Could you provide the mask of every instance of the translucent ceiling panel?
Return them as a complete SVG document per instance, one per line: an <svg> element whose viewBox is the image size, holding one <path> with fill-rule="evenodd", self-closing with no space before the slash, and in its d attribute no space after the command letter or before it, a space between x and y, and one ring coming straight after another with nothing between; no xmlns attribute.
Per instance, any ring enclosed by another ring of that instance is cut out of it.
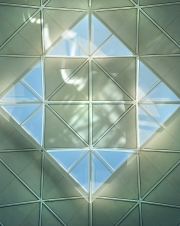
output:
<svg viewBox="0 0 180 226"><path fill-rule="evenodd" d="M139 122L139 139L140 145L144 143L160 126L153 121L153 119L151 119L151 117L146 114L145 111L144 112L141 108L137 109L139 110L138 116Z"/></svg>
<svg viewBox="0 0 180 226"><path fill-rule="evenodd" d="M9 166L14 173L19 176L19 178L25 182L28 187L32 189L39 197L40 193L41 173L41 154L38 150L36 151L30 151L24 150L26 151L17 151L0 153L0 157L3 161L5 163Z"/></svg>
<svg viewBox="0 0 180 226"><path fill-rule="evenodd" d="M131 51L118 39L113 35L107 42L103 44L101 48L93 55L98 56L116 56L129 55L133 55Z"/></svg>
<svg viewBox="0 0 180 226"><path fill-rule="evenodd" d="M179 99L164 83L160 82L143 100L146 101L162 101L160 100L169 101L178 101Z"/></svg>
<svg viewBox="0 0 180 226"><path fill-rule="evenodd" d="M28 116L40 106L39 104L19 104L5 105L5 104L1 106L15 119L18 123L22 123Z"/></svg>
<svg viewBox="0 0 180 226"><path fill-rule="evenodd" d="M72 170L70 173L82 186L86 191L89 191L89 155L87 154Z"/></svg>
<svg viewBox="0 0 180 226"><path fill-rule="evenodd" d="M132 109L125 114L125 116L121 119L113 126L109 132L104 135L100 141L99 140L97 144L94 144L95 147L102 148L117 148L132 149L136 148L136 125L135 112L135 108L133 107Z"/></svg>
<svg viewBox="0 0 180 226"><path fill-rule="evenodd" d="M180 105L176 104L142 104L141 106L154 118L155 118L157 122L158 120L158 122L163 124L167 119L171 117L173 113L177 110Z"/></svg>
<svg viewBox="0 0 180 226"><path fill-rule="evenodd" d="M139 50L140 54L167 54L180 53L180 50L177 45L175 45L173 41L172 41L163 33L157 27L157 26L152 23L144 14L140 13L139 35Z"/></svg>
<svg viewBox="0 0 180 226"><path fill-rule="evenodd" d="M153 84L159 80L157 76L148 68L141 62L140 61L139 69L140 73L139 74L139 79L138 90L138 94L139 98L143 98L141 97L144 96L147 91Z"/></svg>
<svg viewBox="0 0 180 226"><path fill-rule="evenodd" d="M133 153L133 151L123 152L123 150L116 151L110 150L99 150L98 152L112 168L115 170L127 160L129 156Z"/></svg>
<svg viewBox="0 0 180 226"><path fill-rule="evenodd" d="M178 225L180 221L180 212L179 208L173 208L165 206L154 205L142 204L142 216L144 224L144 225L149 226L153 225L156 226L161 225L165 226L174 225Z"/></svg>
<svg viewBox="0 0 180 226"><path fill-rule="evenodd" d="M126 154L130 154L132 155L126 158L123 163L121 163L119 167L113 174L117 176L112 176L112 177L108 182L105 187L98 195L100 197L116 198L121 199L133 199L137 200L138 198L138 174L137 159L135 154L131 154L130 152L126 152ZM124 154L123 149L121 153L122 157L120 156L118 157L119 161L121 158L121 161ZM119 152L122 150L117 150ZM114 161L114 163L117 162L118 161ZM118 164L114 164L115 166Z"/></svg>
<svg viewBox="0 0 180 226"><path fill-rule="evenodd" d="M99 159L93 154L92 159L92 189L93 193L107 178L111 175L111 173Z"/></svg>
<svg viewBox="0 0 180 226"><path fill-rule="evenodd" d="M124 202L116 200L100 199L96 199L93 203L93 225L98 225L109 226L118 225L120 220L122 220L122 219L134 205L134 203L132 202ZM132 226L135 223L135 221L134 219ZM121 223L120 224L124 226L121 221Z"/></svg>
<svg viewBox="0 0 180 226"><path fill-rule="evenodd" d="M159 25L177 42L180 43L179 36L180 38L180 30L176 28L180 22L180 8L179 4L175 5L170 5L158 7L153 6L155 7L144 8L144 11ZM167 11L169 16L167 18ZM169 0L168 2L170 2Z"/></svg>
<svg viewBox="0 0 180 226"><path fill-rule="evenodd" d="M29 190L26 186L24 186L22 182L8 169L1 163L0 164L0 176L1 186L0 193L1 191L0 201L0 205L13 203L17 203L29 201L36 201L37 199ZM0 213L1 217L1 221L3 216L1 215L2 211L1 209Z"/></svg>
<svg viewBox="0 0 180 226"><path fill-rule="evenodd" d="M111 32L94 16L92 16L91 21L92 19L91 23L92 22L91 26L92 32L91 36L92 48L92 52L93 52L108 38L111 34Z"/></svg>
<svg viewBox="0 0 180 226"><path fill-rule="evenodd" d="M1 31L3 28L3 32L1 33L0 40L0 45L1 45L18 29L36 10L37 9L27 8L15 7L5 6L1 5L0 10L0 25ZM0 0L0 2L6 3L4 2L14 3L19 1L17 0ZM32 1L29 2L33 2L33 0ZM22 0L18 0L20 1ZM24 1L25 3L25 0Z"/></svg>
<svg viewBox="0 0 180 226"><path fill-rule="evenodd" d="M1 2L5 3L3 2L16 4L29 5L40 5L40 0L0 0L0 2Z"/></svg>
<svg viewBox="0 0 180 226"><path fill-rule="evenodd" d="M68 36L64 36L62 40L58 41L57 45L56 43L55 46L46 54L49 56L53 55L66 56L85 56L85 55L82 51L76 44L75 42L71 40Z"/></svg>
<svg viewBox="0 0 180 226"><path fill-rule="evenodd" d="M50 99L51 100L72 101L84 101L88 100L88 63L86 63L78 72L69 79L68 78L69 71L67 69L67 75L66 73L66 69L61 69L61 73L64 80L64 85L59 89L57 91Z"/></svg>
<svg viewBox="0 0 180 226"><path fill-rule="evenodd" d="M87 143L88 141L88 113L89 115L88 107L90 106L86 105L70 105L66 104L68 105L50 105L70 126L74 129L74 131L78 133Z"/></svg>
<svg viewBox="0 0 180 226"><path fill-rule="evenodd" d="M158 150L179 150L180 148L180 144L166 129L162 129L162 127L160 130L156 132L156 133L153 137L144 147L149 149ZM179 135L179 134L180 133L176 134Z"/></svg>
<svg viewBox="0 0 180 226"><path fill-rule="evenodd" d="M89 45L89 41L88 38L89 40L88 34L89 36L88 27L88 15L86 15L80 22L67 33L69 37L76 41L88 54Z"/></svg>
<svg viewBox="0 0 180 226"><path fill-rule="evenodd" d="M60 166L58 168L58 165L54 159L48 154L50 153L45 153L44 164L44 171L43 190L43 198L44 200L49 199L69 198L72 197L78 197L83 196L77 191L79 190L75 189L73 184L69 182L69 178L71 182L73 180L71 176L70 176L63 170L62 170ZM54 152L56 151L51 151Z"/></svg>
<svg viewBox="0 0 180 226"><path fill-rule="evenodd" d="M34 90L42 97L43 96L42 79L42 71L41 64L40 62L36 64L26 75L23 79L23 81L24 81Z"/></svg>
<svg viewBox="0 0 180 226"><path fill-rule="evenodd" d="M19 82L1 99L4 101L38 101L38 99L24 86Z"/></svg>
<svg viewBox="0 0 180 226"><path fill-rule="evenodd" d="M118 118L121 117L130 106L131 105L122 105L124 104L118 105L112 104L106 105L108 104L103 104L99 105L95 104L93 106L93 142L95 142L107 129L111 127L113 123L115 123Z"/></svg>
<svg viewBox="0 0 180 226"><path fill-rule="evenodd" d="M164 175L179 161L180 157L180 153L165 152L149 151L141 151L140 154L140 166L141 186L141 195L144 196L144 194L150 190L162 177ZM164 193L165 191L167 196L169 192L170 193L172 192L165 190L164 190ZM175 187L179 184L173 183ZM166 140L162 140L163 143ZM175 179L176 177L177 173L176 175L175 173Z"/></svg>
<svg viewBox="0 0 180 226"><path fill-rule="evenodd" d="M64 34L62 33L70 31L73 26L81 19L84 14L84 12L80 11L57 10L53 9L54 10L44 10L44 26L45 50L48 50L58 42L60 42L60 40ZM66 44L69 45L70 45L67 40ZM64 1L65 3L68 1ZM58 51L53 50L56 52ZM71 3L72 5L72 0ZM67 49L63 50L64 51Z"/></svg>
<svg viewBox="0 0 180 226"><path fill-rule="evenodd" d="M165 203L175 205L179 205L180 201L180 179L179 175L180 171L180 167L179 165L160 183L145 199L145 201L156 202L161 203Z"/></svg>
<svg viewBox="0 0 180 226"><path fill-rule="evenodd" d="M66 8L74 8L78 9L76 8L85 9L87 6L88 8L88 1L86 0L78 0L74 1L68 0L52 0L46 5L49 6L55 7ZM45 0L44 0L42 1L47 1Z"/></svg>
<svg viewBox="0 0 180 226"><path fill-rule="evenodd" d="M56 226L63 226L63 224L61 224L59 220L43 205L42 212L42 225L45 226L51 225Z"/></svg>
<svg viewBox="0 0 180 226"><path fill-rule="evenodd" d="M67 170L68 170L71 165L78 159L83 152L84 151L77 151L75 150L71 151L67 150L65 151L49 151L49 154L61 165Z"/></svg>
<svg viewBox="0 0 180 226"><path fill-rule="evenodd" d="M33 114L29 119L22 124L22 126L34 139L38 141L38 143L42 144L42 129L43 113L43 107L41 107L38 111Z"/></svg>
<svg viewBox="0 0 180 226"><path fill-rule="evenodd" d="M109 76L104 73L94 62L93 64L93 76L92 74L93 82L93 100L115 100L131 100L123 90L109 78ZM113 92L111 91L112 89L113 91Z"/></svg>
<svg viewBox="0 0 180 226"><path fill-rule="evenodd" d="M94 9L101 8L108 8L119 7L134 6L130 1L124 0L118 1L120 0L115 0L111 1L107 0L92 0L92 6Z"/></svg>
<svg viewBox="0 0 180 226"><path fill-rule="evenodd" d="M180 88L179 90L180 78L179 74L180 68L180 57L176 57L172 56L174 57L144 57L143 60L148 66L154 70L156 74L158 74L161 79L162 77L164 82L165 81L168 86L172 88L175 92L176 93L180 96Z"/></svg>
<svg viewBox="0 0 180 226"><path fill-rule="evenodd" d="M0 93L2 93L6 90L8 90L8 87L12 84L14 84L17 80L18 79L23 78L21 77L27 73L27 71L28 71L32 69L32 65L34 65L38 59L36 58L30 57L32 58L25 57L27 58L17 57L0 57L0 66L1 76L0 89Z"/></svg>
<svg viewBox="0 0 180 226"><path fill-rule="evenodd" d="M0 51L1 54L9 54L32 55L39 55L42 53L41 34L41 22L40 13L38 13L35 17L31 18L30 22L29 22L13 37L12 38Z"/></svg>
<svg viewBox="0 0 180 226"><path fill-rule="evenodd" d="M9 122L8 117L7 118L7 119L1 115L0 116L0 125L1 123L0 132L1 134L0 139L0 149L3 150L14 150L33 149L35 148L33 144L29 141L16 129L15 129L13 125Z"/></svg>
<svg viewBox="0 0 180 226"><path fill-rule="evenodd" d="M82 141L83 140L79 139L77 135L69 128L48 108L46 108L46 112L45 117L46 115L45 124L45 144L46 148L50 149L51 148L82 148L86 146Z"/></svg>
<svg viewBox="0 0 180 226"><path fill-rule="evenodd" d="M49 58L45 58L45 70L44 68L45 76L45 81L46 93L46 97L47 97L60 85L67 80L72 73L85 61L85 59L69 58L51 58L47 57Z"/></svg>
<svg viewBox="0 0 180 226"><path fill-rule="evenodd" d="M111 10L95 12L99 19L100 18L103 23L108 25L109 28L111 28L112 32L124 42L127 46L128 47L134 51L136 51L137 28L137 14L135 9L123 9L119 10ZM101 3L102 5L104 1L102 0ZM113 2L112 1L108 3L110 4ZM119 3L124 1L118 1Z"/></svg>
<svg viewBox="0 0 180 226"><path fill-rule="evenodd" d="M140 0L140 4L143 5L148 5L162 3L170 3L177 2L177 0L145 0L147 1L143 0Z"/></svg>
<svg viewBox="0 0 180 226"><path fill-rule="evenodd" d="M1 222L3 222L2 226L3 225L13 225L15 226L20 225L24 226L25 225L38 225L39 219L39 204L35 203L35 204L16 205L8 207L1 208L0 215Z"/></svg>
<svg viewBox="0 0 180 226"><path fill-rule="evenodd" d="M102 66L118 83L124 89L125 89L134 99L136 95L135 91L136 73L136 65L135 58L127 57L123 57L119 58L95 58L96 62Z"/></svg>
<svg viewBox="0 0 180 226"><path fill-rule="evenodd" d="M77 225L82 226L88 225L88 202L83 198L79 198L77 199L73 199L56 201L48 202L48 201L44 203L49 207L51 211L57 215L54 216L58 217L57 216L63 221L63 225L73 226ZM56 226L55 225L50 223L50 225ZM68 215L67 212L66 212L68 209ZM58 225L61 226L61 224Z"/></svg>

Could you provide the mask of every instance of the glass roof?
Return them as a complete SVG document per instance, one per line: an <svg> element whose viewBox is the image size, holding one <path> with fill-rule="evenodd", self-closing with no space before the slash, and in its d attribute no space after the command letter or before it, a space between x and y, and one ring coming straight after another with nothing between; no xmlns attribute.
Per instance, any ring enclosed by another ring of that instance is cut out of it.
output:
<svg viewBox="0 0 180 226"><path fill-rule="evenodd" d="M0 88L0 122L3 126L0 141L0 171L12 173L16 178L13 183L25 194L25 199L15 195L14 201L20 209L21 204L34 206L34 223L40 217L39 226L46 225L45 215L52 225L77 225L78 219L82 218L82 225L122 225L132 225L143 226L154 213L151 209L151 205L161 206L161 202L167 208L179 206L178 201L171 201L159 198L157 194L161 194L164 188L158 188L159 184L166 183L178 198L179 188L168 175L178 169L180 158L179 127L180 96L179 85L179 68L180 41L170 24L177 22L179 15L173 3L162 1L156 2L148 0L146 4L140 0L135 1L127 0L118 1L98 0L74 0L74 2L67 0L34 0L30 2L23 0L8 0L6 3L0 0L0 27L5 30L0 40L0 68L3 84ZM0 195L0 210L7 207L8 203L2 203ZM167 20L164 14L167 8L172 16ZM3 192L8 184L3 178ZM5 155L12 152L12 160ZM163 17L164 21L157 16L158 12ZM8 123L12 124L12 128L4 126ZM5 15L8 10L12 16ZM37 164L40 170L35 172ZM25 211L31 213L31 208ZM178 224L175 219L173 225ZM152 191L157 193L151 196ZM173 176L177 178L178 172ZM117 214L116 209L121 210Z"/></svg>

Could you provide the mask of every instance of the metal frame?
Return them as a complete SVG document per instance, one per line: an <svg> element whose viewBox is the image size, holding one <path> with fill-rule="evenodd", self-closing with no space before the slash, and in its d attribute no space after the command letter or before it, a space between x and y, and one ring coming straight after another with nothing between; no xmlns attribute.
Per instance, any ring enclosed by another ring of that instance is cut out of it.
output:
<svg viewBox="0 0 180 226"><path fill-rule="evenodd" d="M128 9L137 9L137 32L136 53L132 56L120 56L123 57L136 57L136 100L132 97L102 68L94 59L98 58L98 56L93 57L90 55L86 57L78 57L86 60L75 72L71 74L67 81L89 61L89 101L50 101L50 99L65 83L61 85L47 98L45 98L45 92L43 98L43 109L47 105L52 103L57 104L85 104L89 106L89 144L84 141L73 128L69 125L51 109L60 119L64 123L86 144L87 148L83 149L88 152L90 156L89 161L89 180L92 181L92 151L97 149L93 147L104 135L110 131L122 117L136 105L136 122L137 146L134 153L137 157L138 193L138 200L122 199L103 197L97 197L98 199L122 201L134 203L134 206L117 222L117 226L121 224L126 217L138 206L139 212L140 226L143 226L142 215L142 204L156 205L180 209L180 205L171 205L164 203L149 202L144 200L176 167L180 166L180 160L173 166L168 171L142 198L141 195L141 186L140 163L140 155L141 151L171 152L180 153L180 151L146 149L139 145L138 110L139 106L139 102L137 94L138 85L139 63L139 58L145 57L180 56L180 54L152 55L139 55L139 17L140 11L145 16L169 39L180 49L180 45L163 29L149 16L143 11L144 8L151 7L157 7L175 5L180 4L180 2L167 3L151 5L140 5L140 0L138 0L137 5L133 0L129 0L135 5L131 7L124 7L104 9L97 9L91 10L92 2L89 0L89 7L87 10L83 9L76 9L49 7L46 5L52 0L47 0L45 3L41 0L41 4L37 6L18 4L4 3L0 3L0 6L7 6L38 9L37 11L18 28L0 47L0 50L19 32L30 22L30 20L40 12L40 17L42 22L41 26L42 56L12 55L0 55L0 57L32 57L36 58L41 57L42 64L43 86L45 86L44 67L44 59L50 57L63 57L61 56L45 56L43 24L44 19L43 14L43 9L50 9L65 10L80 11L88 13L89 19L89 52L91 52L91 14L101 11ZM98 141L93 144L92 137L92 116L93 118L92 108L93 104L99 104L112 103L109 101L92 101L92 62L95 62L113 82L121 88L133 101L113 101L113 104L132 104L131 108L122 115L98 140ZM45 202L49 202L76 199L84 199L84 197L80 197L64 198L43 200L44 169L44 160L46 152L44 142L45 112L44 110L43 123L43 142L42 147L31 137L27 134L25 134L23 129L12 119L10 119L10 123L38 149L26 150L27 151L32 151L41 150L41 180L40 197L35 194L29 186L4 162L0 158L0 162L37 198L37 201L32 201L15 203L0 205L0 208L30 204L35 203L40 203L39 220L39 226L42 226L42 209L44 205L59 221L62 225L66 225L48 206ZM93 215L92 210L93 206L92 201L92 183L89 183L89 226L93 226ZM25 151L23 150L0 150L0 153L5 152L10 152ZM7 116L6 112L0 107L0 113L5 117ZM111 34L96 51L112 36ZM11 86L11 87L20 80L18 78ZM153 85L149 91L150 92L158 83ZM167 102L170 103L175 103L180 104L180 100L175 102ZM114 150L119 150L119 148L110 148ZM77 164L82 158L81 156L76 163ZM161 101L160 103L166 103L166 101ZM107 164L105 166L112 170ZM0 104L5 103L1 101ZM154 104L152 103L146 102L149 104ZM110 30L112 29L107 26ZM158 123L161 127L163 126ZM156 121L152 118L156 123ZM1 221L0 225L2 225Z"/></svg>

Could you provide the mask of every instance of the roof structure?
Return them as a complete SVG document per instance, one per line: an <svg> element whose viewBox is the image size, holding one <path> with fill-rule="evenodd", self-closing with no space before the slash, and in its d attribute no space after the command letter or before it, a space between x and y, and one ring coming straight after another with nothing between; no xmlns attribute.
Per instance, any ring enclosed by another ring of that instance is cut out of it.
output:
<svg viewBox="0 0 180 226"><path fill-rule="evenodd" d="M176 226L180 224L180 91L180 30L178 25L180 21L180 2L171 0L72 0L0 0L0 82L0 226L22 225L37 226L55 225L80 226L130 225L145 226L155 225Z"/></svg>

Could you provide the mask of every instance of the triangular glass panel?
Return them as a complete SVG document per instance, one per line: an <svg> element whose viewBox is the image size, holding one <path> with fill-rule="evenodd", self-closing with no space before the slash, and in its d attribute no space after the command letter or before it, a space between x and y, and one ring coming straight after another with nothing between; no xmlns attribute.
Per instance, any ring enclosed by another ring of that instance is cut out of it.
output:
<svg viewBox="0 0 180 226"><path fill-rule="evenodd" d="M77 45L66 35L66 36L62 37L64 38L60 40L47 54L48 55L52 55L69 56L85 56L85 55Z"/></svg>
<svg viewBox="0 0 180 226"><path fill-rule="evenodd" d="M97 66L95 65L97 64L93 63L93 71L92 75L93 89L93 100L104 100L108 101L115 100L131 100L129 96L114 82L110 79L108 75ZM113 89L113 93L112 91Z"/></svg>
<svg viewBox="0 0 180 226"><path fill-rule="evenodd" d="M141 62L140 61L139 69L140 73L139 71L139 77L138 94L139 98L145 95L146 91L157 81L158 81L158 79L156 75L148 68Z"/></svg>
<svg viewBox="0 0 180 226"><path fill-rule="evenodd" d="M126 105L120 104L122 105L109 104L111 105L103 104L94 104L93 107L93 123L93 143L109 128L111 127L113 123L115 123L118 118L120 118L131 105Z"/></svg>
<svg viewBox="0 0 180 226"><path fill-rule="evenodd" d="M68 36L73 39L88 53L88 16L85 16L75 27L68 32Z"/></svg>
<svg viewBox="0 0 180 226"><path fill-rule="evenodd" d="M99 159L93 154L92 159L92 170L93 168L92 177L92 189L93 193L107 178L111 175L111 173Z"/></svg>
<svg viewBox="0 0 180 226"><path fill-rule="evenodd" d="M92 32L91 36L92 44L92 52L93 52L108 38L111 34L111 33L98 19L94 16L92 16Z"/></svg>
<svg viewBox="0 0 180 226"><path fill-rule="evenodd" d="M49 151L49 154L61 165L67 170L69 169L72 164L76 161L83 152L84 151L77 151L73 150L71 151L65 150L67 151Z"/></svg>
<svg viewBox="0 0 180 226"><path fill-rule="evenodd" d="M159 125L155 123L147 113L146 115L145 110L144 112L141 108L137 109L139 110L138 116L139 122L139 141L140 145L146 141L159 127Z"/></svg>
<svg viewBox="0 0 180 226"><path fill-rule="evenodd" d="M160 100L169 101L178 101L179 99L164 83L160 82L143 100L144 101L162 101Z"/></svg>
<svg viewBox="0 0 180 226"><path fill-rule="evenodd" d="M4 101L37 101L38 99L24 86L19 82L1 99Z"/></svg>
<svg viewBox="0 0 180 226"><path fill-rule="evenodd" d="M176 104L142 104L141 106L157 121L162 124L175 112L180 105Z"/></svg>
<svg viewBox="0 0 180 226"><path fill-rule="evenodd" d="M98 56L114 56L129 55L133 55L131 51L117 38L113 35L98 51L93 55Z"/></svg>
<svg viewBox="0 0 180 226"><path fill-rule="evenodd" d="M19 104L5 105L5 104L1 106L20 124L34 111L39 107L39 104Z"/></svg>
<svg viewBox="0 0 180 226"><path fill-rule="evenodd" d="M123 150L119 151L107 150L101 150L97 152L105 159L105 161L115 170L122 164L123 164L124 161L128 159L127 158L133 153L133 151L123 152Z"/></svg>
<svg viewBox="0 0 180 226"><path fill-rule="evenodd" d="M87 154L72 170L70 173L78 182L78 183L82 185L83 188L87 191L89 191L89 155Z"/></svg>
<svg viewBox="0 0 180 226"><path fill-rule="evenodd" d="M38 111L33 114L23 125L22 123L22 126L27 132L31 134L34 139L38 141L38 143L42 144L42 122L43 108L41 107Z"/></svg>
<svg viewBox="0 0 180 226"><path fill-rule="evenodd" d="M18 33L14 36L1 48L0 53L10 55L8 54L23 55L32 55L37 56L42 54L41 35L41 20L40 13L39 13L32 17L31 18L29 13L27 13L31 19L26 25L22 27ZM19 20L19 17L15 17L14 13L10 16L10 10L13 10L11 9L10 8L8 17L11 17L13 21L18 20ZM11 26L7 23L8 24L3 27L8 30ZM25 13L21 16L25 18ZM25 4L25 1L21 1L22 3L24 2ZM7 38L11 35L9 33L9 35ZM12 27L14 23L15 22L13 22ZM3 31L5 30L4 28Z"/></svg>
<svg viewBox="0 0 180 226"><path fill-rule="evenodd" d="M41 64L40 62L34 66L23 79L23 81L24 81L34 90L42 97L43 92L42 89L42 77Z"/></svg>
<svg viewBox="0 0 180 226"><path fill-rule="evenodd" d="M72 100L79 101L84 101L88 100L88 64L86 63L78 72L67 81L66 81L65 85L54 94L50 99L51 100L60 101L58 100L64 101L68 101ZM69 77L65 75L67 77L65 78Z"/></svg>

